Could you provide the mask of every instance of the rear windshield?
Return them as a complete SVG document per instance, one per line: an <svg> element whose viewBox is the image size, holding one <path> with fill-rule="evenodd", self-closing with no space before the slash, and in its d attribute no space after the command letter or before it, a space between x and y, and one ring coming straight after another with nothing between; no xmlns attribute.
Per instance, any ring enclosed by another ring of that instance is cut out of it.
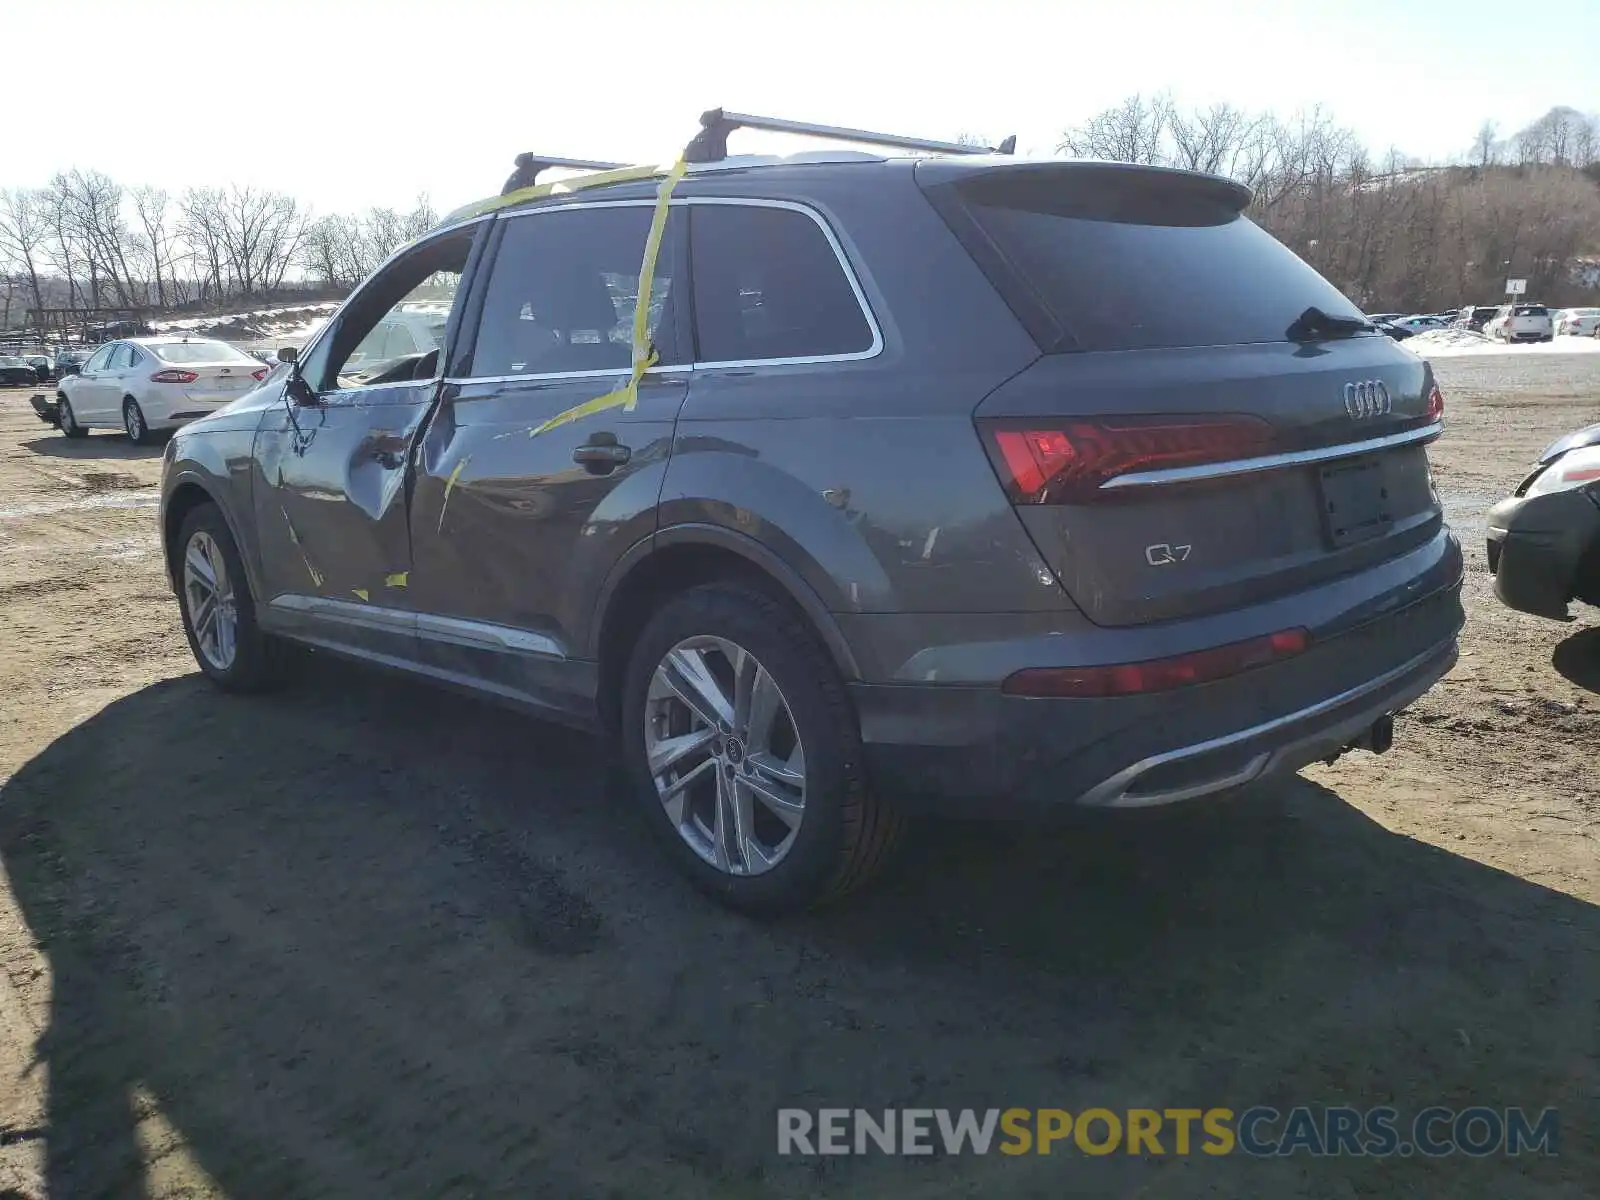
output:
<svg viewBox="0 0 1600 1200"><path fill-rule="evenodd" d="M1131 172L1071 168L1064 170L980 175L956 184L953 194L931 197L979 263L1046 350L1129 350L1282 341L1296 318L1312 305L1333 316L1363 319L1358 309L1327 281L1280 242L1237 212L1236 199L1217 184L1187 176L1150 176ZM1060 332L1044 337L1024 312L1044 310Z"/></svg>
<svg viewBox="0 0 1600 1200"><path fill-rule="evenodd" d="M1533 305L1519 305L1514 307L1513 316L1532 316L1539 317L1548 315L1548 311L1545 306Z"/></svg>
<svg viewBox="0 0 1600 1200"><path fill-rule="evenodd" d="M248 356L228 344L216 341L193 341L188 342L153 345L149 348L163 360L170 363L199 363L244 361L253 362Z"/></svg>

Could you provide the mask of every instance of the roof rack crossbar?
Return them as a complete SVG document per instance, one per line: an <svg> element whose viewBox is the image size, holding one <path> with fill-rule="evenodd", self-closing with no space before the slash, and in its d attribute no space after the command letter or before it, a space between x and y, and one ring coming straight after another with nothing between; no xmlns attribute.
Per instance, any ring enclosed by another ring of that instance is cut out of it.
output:
<svg viewBox="0 0 1600 1200"><path fill-rule="evenodd" d="M715 162L727 158L727 135L740 128L799 134L833 140L937 153L960 154L1013 154L1015 149L1016 135L1009 136L997 146L978 146L789 120L713 109L701 114L701 130L686 147L685 157L688 162Z"/></svg>
<svg viewBox="0 0 1600 1200"><path fill-rule="evenodd" d="M554 157L524 153L515 158L515 170L502 189L502 195L533 186L540 172L552 167L596 171L614 170L630 165L622 163Z"/></svg>

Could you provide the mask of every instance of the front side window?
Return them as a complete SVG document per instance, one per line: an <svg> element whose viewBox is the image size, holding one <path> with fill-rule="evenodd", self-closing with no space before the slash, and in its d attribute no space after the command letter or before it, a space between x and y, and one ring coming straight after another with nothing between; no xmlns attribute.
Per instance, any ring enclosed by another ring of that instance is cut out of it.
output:
<svg viewBox="0 0 1600 1200"><path fill-rule="evenodd" d="M507 218L488 284L470 370L474 377L628 370L632 359L632 337L644 250L654 210L647 206L572 209ZM672 318L673 284L680 213L674 209L663 232L649 303L647 330L661 363L680 362Z"/></svg>
<svg viewBox="0 0 1600 1200"><path fill-rule="evenodd" d="M745 205L698 205L693 208L691 250L698 361L709 363L841 356L867 352L873 347L873 332L835 250L819 224L806 214L792 209Z"/></svg>
<svg viewBox="0 0 1600 1200"><path fill-rule="evenodd" d="M335 328L317 341L301 371L314 390L325 393L365 386L433 380L439 375L443 356L442 331L454 303L476 230L472 227L440 237L405 254L364 285L340 315ZM402 340L391 336L394 328L428 328L430 322L438 322L440 344L421 345L408 335Z"/></svg>
<svg viewBox="0 0 1600 1200"><path fill-rule="evenodd" d="M82 373L91 374L105 369L116 346L105 346L95 352L83 366Z"/></svg>

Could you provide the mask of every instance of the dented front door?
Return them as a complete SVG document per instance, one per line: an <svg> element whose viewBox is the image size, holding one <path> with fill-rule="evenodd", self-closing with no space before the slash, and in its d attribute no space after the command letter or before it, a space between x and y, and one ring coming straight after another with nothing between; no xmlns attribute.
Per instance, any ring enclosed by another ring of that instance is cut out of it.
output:
<svg viewBox="0 0 1600 1200"><path fill-rule="evenodd" d="M256 491L257 521L271 622L309 639L383 658L414 659L415 625L407 595L411 557L407 510L407 469L412 445L435 397L438 382L429 380L324 392L315 405L282 405L268 411L257 436L256 460L261 474Z"/></svg>

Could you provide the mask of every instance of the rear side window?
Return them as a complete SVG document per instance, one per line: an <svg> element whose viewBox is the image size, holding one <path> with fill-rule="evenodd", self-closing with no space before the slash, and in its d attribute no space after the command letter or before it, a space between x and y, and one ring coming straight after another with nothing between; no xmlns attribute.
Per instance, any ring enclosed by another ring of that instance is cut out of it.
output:
<svg viewBox="0 0 1600 1200"><path fill-rule="evenodd" d="M648 206L564 210L508 218L488 282L470 372L474 377L628 369L644 249L653 213ZM646 326L662 363L679 362L671 311L679 218L675 210L663 233Z"/></svg>
<svg viewBox="0 0 1600 1200"><path fill-rule="evenodd" d="M1362 318L1358 309L1302 259L1238 212L1238 197L1218 183L1190 176L1069 167L1055 170L995 171L931 189L930 198L1045 351L1116 351L1282 341L1294 320L1312 305L1332 316Z"/></svg>
<svg viewBox="0 0 1600 1200"><path fill-rule="evenodd" d="M720 363L821 358L864 354L873 348L874 334L837 253L820 225L805 213L791 209L749 205L695 205L692 209L691 259L698 362Z"/></svg>

